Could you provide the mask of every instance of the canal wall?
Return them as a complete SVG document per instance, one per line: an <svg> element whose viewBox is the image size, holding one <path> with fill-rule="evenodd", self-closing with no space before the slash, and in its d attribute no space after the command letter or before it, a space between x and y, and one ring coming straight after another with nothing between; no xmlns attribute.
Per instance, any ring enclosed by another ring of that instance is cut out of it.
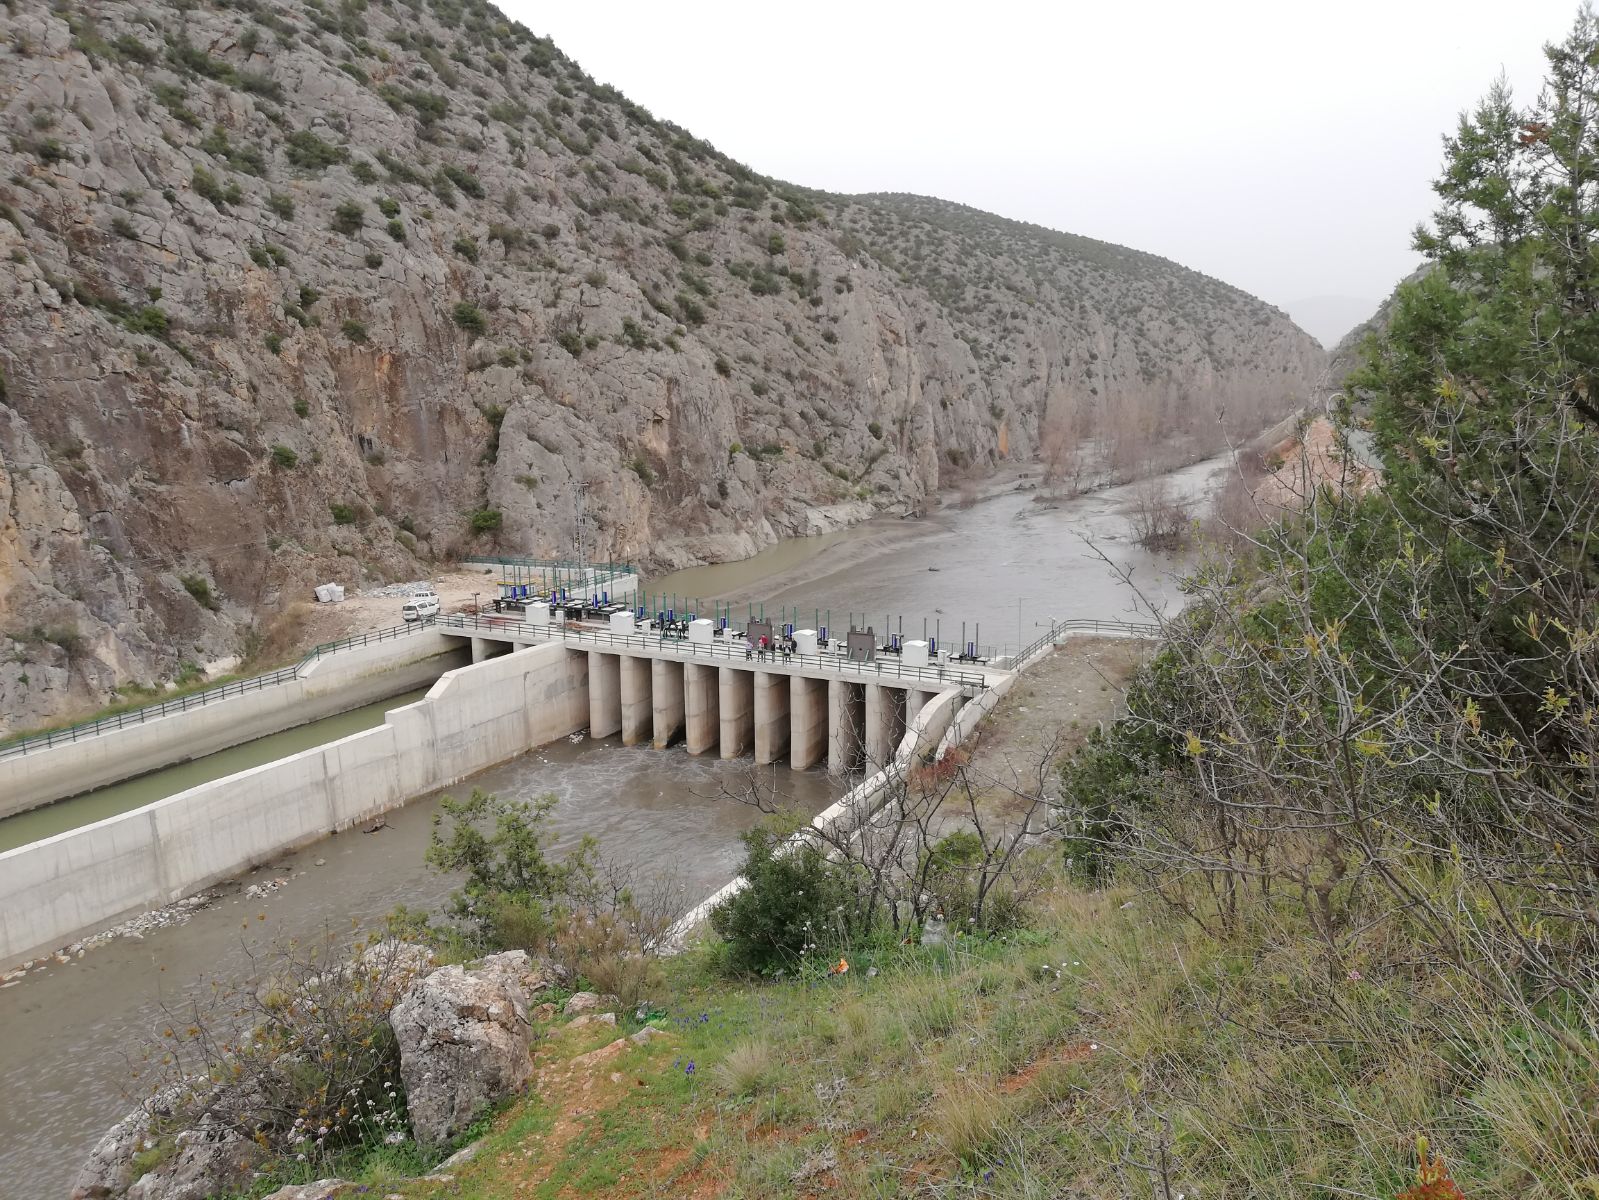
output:
<svg viewBox="0 0 1599 1200"><path fill-rule="evenodd" d="M397 638L339 650L306 664L295 679L71 742L0 759L0 819L50 803L414 690L469 661L469 649L458 639L428 629Z"/></svg>
<svg viewBox="0 0 1599 1200"><path fill-rule="evenodd" d="M949 688L936 692L910 691L906 700L912 706L906 728L886 766L872 774L812 820L811 826L832 836L849 835L893 798L896 784L920 763L936 760L976 724L960 725L958 716L971 707L960 688ZM710 917L711 912L720 904L749 885L746 878L740 875L699 903L675 924L665 939L670 953L682 948L689 936ZM796 849L815 836L802 829L785 843L784 849Z"/></svg>
<svg viewBox="0 0 1599 1200"><path fill-rule="evenodd" d="M391 711L381 726L179 793L154 804L0 854L0 969L140 911L168 903L255 866L273 856L353 825L523 752L588 726L588 654L547 643L450 671L440 677L423 700Z"/></svg>

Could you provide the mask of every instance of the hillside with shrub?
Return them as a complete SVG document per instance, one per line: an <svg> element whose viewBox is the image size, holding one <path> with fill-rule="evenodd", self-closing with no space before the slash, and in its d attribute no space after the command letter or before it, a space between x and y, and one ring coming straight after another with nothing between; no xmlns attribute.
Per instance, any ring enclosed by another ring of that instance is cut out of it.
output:
<svg viewBox="0 0 1599 1200"><path fill-rule="evenodd" d="M1280 312L1229 286L1150 255L913 197L835 197L762 177L588 75L550 43L476 0L10 1L0 46L0 702L13 727L264 644L274 615L316 583L410 578L461 552L571 553L578 491L586 493L590 555L665 567L742 557L780 538L925 507L941 488L1055 444L1105 436L1121 473L1219 446L1221 409L1242 436L1278 418L1310 392L1322 352Z"/></svg>

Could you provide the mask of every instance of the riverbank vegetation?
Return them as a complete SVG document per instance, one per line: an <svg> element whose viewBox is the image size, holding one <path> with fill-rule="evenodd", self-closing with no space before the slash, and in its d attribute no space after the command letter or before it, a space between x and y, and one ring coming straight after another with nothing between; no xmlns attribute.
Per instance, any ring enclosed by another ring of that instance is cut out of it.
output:
<svg viewBox="0 0 1599 1200"><path fill-rule="evenodd" d="M1129 690L1126 713L1058 766L1018 785L1008 820L975 805L965 763L945 758L918 770L863 829L780 854L781 825L749 837L745 890L718 908L703 941L660 960L631 887L599 888L585 848L551 865L537 835L538 811L479 798L448 809L431 853L469 878L448 929L412 922L411 931L462 954L514 944L565 957L571 988L633 963L614 1027L545 1015L528 1092L492 1121L475 1157L431 1178L360 1177L413 1200L588 1196L1174 1197L1351 1196L1414 1200L1599 1197L1599 542L1599 285L1593 241L1599 210L1588 181L1599 160L1599 19L1585 9L1567 40L1549 49L1550 88L1525 108L1496 87L1450 138L1437 218L1417 236L1435 269L1402 289L1347 389L1343 428L1369 427L1384 465L1382 489L1308 486L1298 513L1234 535L1189 581L1190 604ZM594 923L610 912L606 934L571 951L574 919ZM664 1037L619 1038L647 1024Z"/></svg>

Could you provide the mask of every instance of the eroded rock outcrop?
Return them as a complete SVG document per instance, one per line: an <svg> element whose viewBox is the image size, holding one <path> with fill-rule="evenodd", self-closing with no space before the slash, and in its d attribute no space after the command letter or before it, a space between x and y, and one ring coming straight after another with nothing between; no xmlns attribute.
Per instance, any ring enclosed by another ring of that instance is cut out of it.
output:
<svg viewBox="0 0 1599 1200"><path fill-rule="evenodd" d="M520 1091L532 1076L530 998L545 985L525 952L514 951L490 956L473 970L454 965L436 970L413 985L391 1011L390 1020L398 1042L412 1134L419 1143L441 1144L467 1126L483 1108Z"/></svg>
<svg viewBox="0 0 1599 1200"><path fill-rule="evenodd" d="M116 683L170 679L182 664L236 655L277 608L315 583L417 577L419 560L469 549L565 554L573 543L575 490L587 488L591 545L600 555L668 566L747 555L781 537L925 505L937 487L1035 453L1051 423L1073 436L1199 438L1223 406L1232 421L1279 415L1308 393L1322 354L1280 311L1165 259L913 196L832 197L764 179L588 77L554 47L485 5L188 4L178 0L64 0L11 7L0 47L0 583L0 731L105 698Z"/></svg>

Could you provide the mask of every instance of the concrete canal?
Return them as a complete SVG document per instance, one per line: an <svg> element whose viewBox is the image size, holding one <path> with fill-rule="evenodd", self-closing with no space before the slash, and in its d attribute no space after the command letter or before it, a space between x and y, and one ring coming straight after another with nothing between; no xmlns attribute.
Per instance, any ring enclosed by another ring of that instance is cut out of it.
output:
<svg viewBox="0 0 1599 1200"><path fill-rule="evenodd" d="M383 722L385 711L421 699L427 689L417 689L374 703L186 762L0 820L0 852L155 802L179 791L374 727Z"/></svg>

